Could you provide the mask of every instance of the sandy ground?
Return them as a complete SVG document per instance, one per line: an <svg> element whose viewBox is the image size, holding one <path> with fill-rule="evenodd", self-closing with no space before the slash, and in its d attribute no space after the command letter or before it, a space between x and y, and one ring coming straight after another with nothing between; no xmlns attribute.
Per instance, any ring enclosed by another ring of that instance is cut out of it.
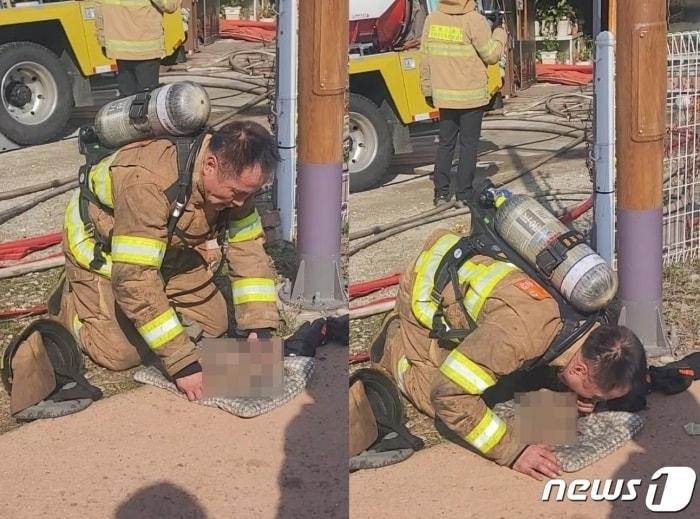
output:
<svg viewBox="0 0 700 519"><path fill-rule="evenodd" d="M0 437L0 457L5 468L0 475L0 517L17 519L41 517L143 519L170 518L347 518L347 456L346 411L347 391L345 381L347 350L333 344L318 350L318 365L305 392L281 408L252 419L240 419L225 412L189 403L157 388L145 387L95 403L83 412L58 419L34 423Z"/></svg>
<svg viewBox="0 0 700 519"><path fill-rule="evenodd" d="M689 466L700 472L700 438L688 436L682 426L691 421L700 422L700 382L695 382L690 391L671 397L652 395L645 426L638 436L611 455L576 473L567 474L562 478L569 482L575 479L642 479L638 499L632 502L594 502L590 498L585 502L557 501L542 502L544 484L488 461L453 444L443 444L417 453L405 462L381 469L356 472L350 475L351 517L367 517L377 513L377 504L381 502L382 518L424 517L467 518L525 518L616 519L639 519L657 516L647 509L644 502L651 476L663 466ZM686 510L671 516L681 518L696 518L700 516L700 489L696 484L695 497ZM660 483L659 495L664 485Z"/></svg>

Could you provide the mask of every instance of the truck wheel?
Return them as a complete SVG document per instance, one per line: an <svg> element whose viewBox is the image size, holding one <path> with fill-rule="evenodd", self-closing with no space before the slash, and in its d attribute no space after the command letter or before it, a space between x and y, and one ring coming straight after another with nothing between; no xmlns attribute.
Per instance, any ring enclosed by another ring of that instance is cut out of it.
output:
<svg viewBox="0 0 700 519"><path fill-rule="evenodd" d="M355 192L367 190L378 186L386 175L388 166L393 152L392 137L389 125L377 105L367 98L361 95L350 93L349 105L350 146L349 155L350 191Z"/></svg>
<svg viewBox="0 0 700 519"><path fill-rule="evenodd" d="M12 42L0 45L0 94L2 102L0 106L0 132L16 143L24 145L42 144L57 136L65 126L71 114L73 103L71 84L67 72L55 54L43 46L30 42Z"/></svg>

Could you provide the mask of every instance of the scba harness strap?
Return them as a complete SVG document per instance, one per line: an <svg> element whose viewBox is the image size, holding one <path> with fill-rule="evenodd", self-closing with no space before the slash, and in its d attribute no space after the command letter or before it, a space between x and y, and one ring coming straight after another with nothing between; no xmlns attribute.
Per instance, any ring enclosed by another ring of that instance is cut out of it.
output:
<svg viewBox="0 0 700 519"><path fill-rule="evenodd" d="M89 216L89 203L109 212L113 209L105 205L93 192L90 185L90 173L94 167L118 150L102 146L93 127L82 127L79 133L79 145L80 153L85 156L87 162L79 168L79 181L80 195L78 207L81 220L88 236L95 239L95 243L90 268L97 271L106 263L104 254L110 252L110 244L99 237L95 232L95 228ZM177 225L192 194L192 180L195 161L203 143L205 136L209 133L209 129L205 129L196 136L178 137L161 137L169 140L175 144L177 156L178 180L163 192L173 208L167 222L168 236L167 247L171 242Z"/></svg>
<svg viewBox="0 0 700 519"><path fill-rule="evenodd" d="M469 201L472 217L473 232L470 236L460 239L444 255L434 275L431 298L437 309L433 316L430 337L438 339L440 345L447 349L453 349L477 328L476 315L471 315L464 303L465 294L460 289L459 271L474 255L483 255L500 262L508 262L538 282L558 304L563 324L562 328L543 355L526 363L523 369L528 370L548 364L563 353L588 332L598 322L604 321L603 312L595 312L588 314L578 313L551 284L549 276L566 258L567 252L583 241L583 237L575 231L563 235L540 254L537 259L538 269L534 268L516 253L495 230L494 221L497 204L492 195L493 184L487 180L479 191L479 199ZM461 311L469 325L467 329L450 327L440 304L443 291L448 284L452 285Z"/></svg>

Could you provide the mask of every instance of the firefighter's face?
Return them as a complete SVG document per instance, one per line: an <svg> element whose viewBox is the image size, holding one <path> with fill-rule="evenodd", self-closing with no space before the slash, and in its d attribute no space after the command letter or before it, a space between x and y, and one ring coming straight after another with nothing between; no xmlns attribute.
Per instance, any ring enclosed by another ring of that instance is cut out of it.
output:
<svg viewBox="0 0 700 519"><path fill-rule="evenodd" d="M248 199L261 189L265 182L265 175L259 165L243 169L238 175L234 175L221 169L219 161L214 155L208 155L205 159L202 176L207 203L218 210L243 206Z"/></svg>
<svg viewBox="0 0 700 519"><path fill-rule="evenodd" d="M593 402L604 401L622 397L629 393L630 387L617 388L607 391L604 390L595 382L591 367L578 351L564 369L560 372L559 376L563 383L567 386L582 399Z"/></svg>

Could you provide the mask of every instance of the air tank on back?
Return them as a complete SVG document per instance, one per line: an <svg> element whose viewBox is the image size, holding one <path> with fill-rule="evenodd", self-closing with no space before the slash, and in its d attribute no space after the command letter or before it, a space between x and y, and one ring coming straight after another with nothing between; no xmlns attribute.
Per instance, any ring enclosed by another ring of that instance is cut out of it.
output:
<svg viewBox="0 0 700 519"><path fill-rule="evenodd" d="M150 98L144 106L140 107L134 101L140 93L110 102L100 109L95 120L95 132L100 142L106 147L116 148L135 141L168 135L177 136L193 135L205 126L211 111L210 101L204 88L192 82L186 81L161 86L150 92Z"/></svg>
<svg viewBox="0 0 700 519"><path fill-rule="evenodd" d="M497 232L516 252L537 269L537 255L570 229L563 224L544 207L532 198L525 195L509 195L496 194L496 214L494 223ZM617 276L607 263L585 243L580 243L567 251L566 258L551 272L551 281L560 293L580 311L590 312L600 309L611 301L617 290Z"/></svg>

